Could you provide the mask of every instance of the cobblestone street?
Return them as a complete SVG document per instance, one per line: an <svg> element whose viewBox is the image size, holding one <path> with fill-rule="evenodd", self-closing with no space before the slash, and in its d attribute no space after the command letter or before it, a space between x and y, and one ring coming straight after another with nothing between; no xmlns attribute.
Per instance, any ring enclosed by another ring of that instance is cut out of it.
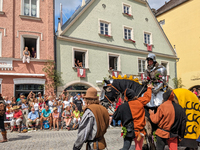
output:
<svg viewBox="0 0 200 150"><path fill-rule="evenodd" d="M72 131L62 130L56 131L50 130L52 131L46 130L39 131L41 130L37 131L33 131L29 133L20 133L16 132L10 133L8 130L8 138L9 142L4 143L0 144L0 150L72 150L75 139L76 141L77 133L77 129L76 131ZM123 145L123 139L120 135L120 128L116 127L118 128L112 128L108 129L106 134L105 136L108 150L119 150ZM134 150L134 141L131 146L130 150ZM85 144L82 148L82 150L85 150ZM181 149L179 148L179 150L183 150Z"/></svg>

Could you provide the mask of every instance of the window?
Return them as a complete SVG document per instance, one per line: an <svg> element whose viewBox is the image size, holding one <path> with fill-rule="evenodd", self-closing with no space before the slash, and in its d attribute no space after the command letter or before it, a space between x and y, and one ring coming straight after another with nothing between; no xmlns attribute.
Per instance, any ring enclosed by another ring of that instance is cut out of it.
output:
<svg viewBox="0 0 200 150"><path fill-rule="evenodd" d="M30 57L33 58L37 58L37 52L36 54L37 44L37 39L31 38L24 38L24 47L28 47L28 49L30 52Z"/></svg>
<svg viewBox="0 0 200 150"><path fill-rule="evenodd" d="M40 59L40 38L39 36L31 35L21 35L21 59L23 56L23 49L24 51L25 47L28 47L28 49L30 52L30 57L33 58Z"/></svg>
<svg viewBox="0 0 200 150"><path fill-rule="evenodd" d="M144 36L144 43L149 45L152 44L151 40L152 36L151 38L151 33L146 33L145 31Z"/></svg>
<svg viewBox="0 0 200 150"><path fill-rule="evenodd" d="M0 11L3 11L3 0L0 0Z"/></svg>
<svg viewBox="0 0 200 150"><path fill-rule="evenodd" d="M123 13L128 15L131 16L132 16L131 13L132 15L131 10L131 6L127 4L124 4L123 2Z"/></svg>
<svg viewBox="0 0 200 150"><path fill-rule="evenodd" d="M120 56L116 54L112 54L108 53L108 56L109 66L108 66L110 71L120 71L121 70L120 63Z"/></svg>
<svg viewBox="0 0 200 150"><path fill-rule="evenodd" d="M111 24L109 22L100 20L99 23L99 34L104 35L110 37L111 35Z"/></svg>
<svg viewBox="0 0 200 150"><path fill-rule="evenodd" d="M39 0L23 0L23 4L22 8L23 6L22 11L22 15L35 17L39 17Z"/></svg>
<svg viewBox="0 0 200 150"><path fill-rule="evenodd" d="M138 59L138 72L140 73L144 73L146 68L146 60L144 59Z"/></svg>
<svg viewBox="0 0 200 150"><path fill-rule="evenodd" d="M81 49L79 48L73 48L72 56L73 60L72 64L74 65L71 67L75 67L88 68L88 50Z"/></svg>
<svg viewBox="0 0 200 150"><path fill-rule="evenodd" d="M85 68L85 52L83 52L75 51L75 55L74 62L75 60L74 67L81 67Z"/></svg>
<svg viewBox="0 0 200 150"><path fill-rule="evenodd" d="M130 27L124 27L124 38L125 40L129 40L135 43L135 41L133 39L133 29Z"/></svg>

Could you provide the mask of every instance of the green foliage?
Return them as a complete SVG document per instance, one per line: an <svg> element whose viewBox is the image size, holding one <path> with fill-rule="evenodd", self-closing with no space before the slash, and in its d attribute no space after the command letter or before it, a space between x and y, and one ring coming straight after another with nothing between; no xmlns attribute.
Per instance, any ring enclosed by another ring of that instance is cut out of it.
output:
<svg viewBox="0 0 200 150"><path fill-rule="evenodd" d="M126 127L122 127L123 137L124 139L126 135L127 134L127 130Z"/></svg>
<svg viewBox="0 0 200 150"><path fill-rule="evenodd" d="M47 62L46 63L44 67L42 70L47 74L47 77L50 82L46 82L48 83L46 84L45 85L47 89L51 88L56 89L57 86L61 86L63 81L61 77L61 75L62 73L57 71L55 68L55 62L50 60Z"/></svg>
<svg viewBox="0 0 200 150"><path fill-rule="evenodd" d="M155 132L156 132L155 130L153 133L153 138L156 143L157 141Z"/></svg>
<svg viewBox="0 0 200 150"><path fill-rule="evenodd" d="M174 88L181 88L185 86L182 84L182 79L180 78L174 78L172 79L174 83Z"/></svg>

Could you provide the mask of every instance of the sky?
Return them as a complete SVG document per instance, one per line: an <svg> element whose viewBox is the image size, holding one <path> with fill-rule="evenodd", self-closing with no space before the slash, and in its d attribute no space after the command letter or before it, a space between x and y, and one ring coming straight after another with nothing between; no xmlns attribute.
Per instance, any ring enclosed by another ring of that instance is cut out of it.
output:
<svg viewBox="0 0 200 150"><path fill-rule="evenodd" d="M55 0L55 29L57 32L58 19L60 16L60 3L62 3L63 17L63 23L65 23L70 17L78 7L79 6L81 5L82 1L83 0ZM170 1L168 0L148 0L149 3L151 8L153 8L157 9L161 7L163 4L164 6L165 1Z"/></svg>

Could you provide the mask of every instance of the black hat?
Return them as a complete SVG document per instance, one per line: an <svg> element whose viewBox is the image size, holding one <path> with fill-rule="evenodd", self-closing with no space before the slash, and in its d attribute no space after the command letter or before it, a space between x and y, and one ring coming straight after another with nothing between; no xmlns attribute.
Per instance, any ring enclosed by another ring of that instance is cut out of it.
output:
<svg viewBox="0 0 200 150"><path fill-rule="evenodd" d="M128 101L132 100L136 98L136 93L131 89L129 89L127 88L124 93L125 99L127 101Z"/></svg>

